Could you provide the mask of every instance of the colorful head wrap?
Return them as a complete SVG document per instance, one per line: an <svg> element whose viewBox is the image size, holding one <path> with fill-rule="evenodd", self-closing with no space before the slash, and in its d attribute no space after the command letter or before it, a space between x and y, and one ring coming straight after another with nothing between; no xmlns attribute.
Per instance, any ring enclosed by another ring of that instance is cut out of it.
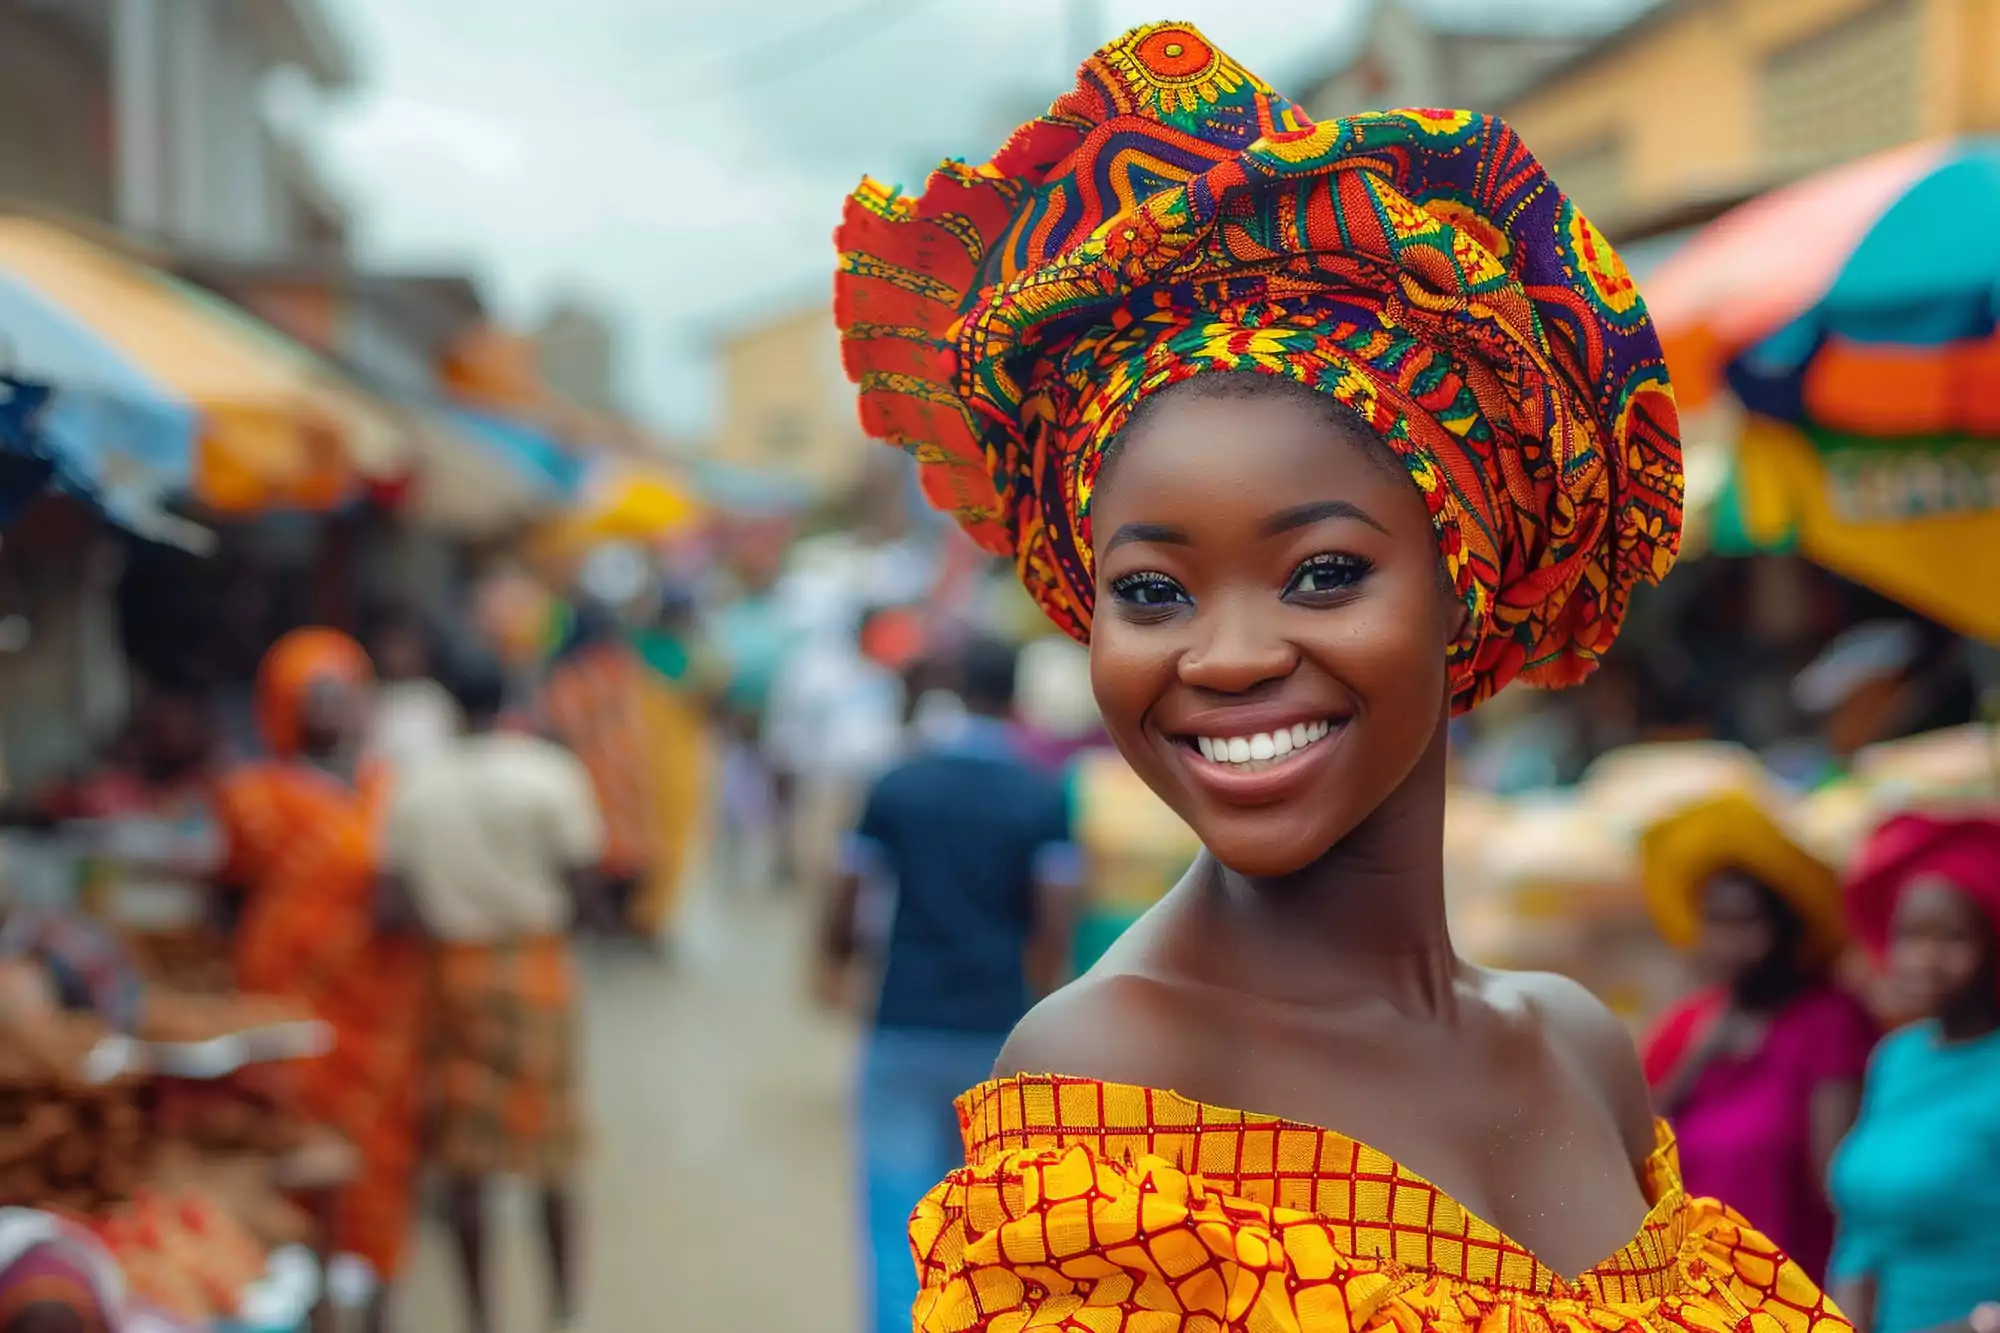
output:
<svg viewBox="0 0 2000 1333"><path fill-rule="evenodd" d="M1847 879L1847 912L1857 935L1878 956L1887 950L1896 905L1907 888L1921 880L1935 877L1948 881L1978 904L2000 941L2000 816L1945 817L1908 811L1891 817L1871 833L1856 855Z"/></svg>
<svg viewBox="0 0 2000 1333"><path fill-rule="evenodd" d="M330 628L312 627L295 630L280 638L268 651L260 664L256 685L256 711L259 729L271 754L285 759L297 755L305 741L301 734L306 702L313 688L322 681L361 686L373 678L372 665L364 649L352 637Z"/></svg>
<svg viewBox="0 0 2000 1333"><path fill-rule="evenodd" d="M1633 583L1663 576L1677 551L1682 483L1676 413L1656 334L1624 265L1501 121L1467 112L1403 110L1317 124L1185 24L1156 24L1130 32L1084 64L1076 87L983 166L944 162L916 200L864 180L837 231L836 315L865 430L916 455L931 503L951 511L986 550L1012 556L1029 591L1062 630L1087 640L1093 607L1089 501L1108 447L1142 396L1205 371L1248 369L1296 380L1352 406L1401 459L1427 499L1449 573L1471 614L1451 657L1456 707L1475 705L1517 676L1548 686L1580 681L1615 637Z"/></svg>

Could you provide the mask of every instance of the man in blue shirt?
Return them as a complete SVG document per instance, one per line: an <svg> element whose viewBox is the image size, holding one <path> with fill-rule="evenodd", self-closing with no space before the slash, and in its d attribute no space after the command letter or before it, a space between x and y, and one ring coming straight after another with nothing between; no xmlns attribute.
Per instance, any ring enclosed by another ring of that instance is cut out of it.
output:
<svg viewBox="0 0 2000 1333"><path fill-rule="evenodd" d="M863 1186L872 1256L874 1329L906 1333L918 1287L906 1236L908 1217L925 1192L963 1160L953 1098L988 1078L1008 1034L1038 996L1057 984L1066 956L1077 868L1063 783L1024 757L1008 720L1014 704L1015 652L1005 643L980 638L967 645L960 660L959 691L966 715L875 782L848 846L825 941L829 977L845 972L859 953L857 917L864 886L880 883L894 894L879 995L862 1073L859 1102Z"/></svg>

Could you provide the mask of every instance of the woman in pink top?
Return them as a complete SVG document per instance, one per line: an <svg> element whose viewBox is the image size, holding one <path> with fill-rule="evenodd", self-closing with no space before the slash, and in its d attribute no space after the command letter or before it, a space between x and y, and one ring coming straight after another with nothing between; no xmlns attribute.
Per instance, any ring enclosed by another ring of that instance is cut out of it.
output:
<svg viewBox="0 0 2000 1333"><path fill-rule="evenodd" d="M1733 795L1700 804L1651 830L1644 843L1644 869L1652 912L1668 940L1691 950L1698 967L1713 983L1669 1011L1645 1044L1645 1067L1658 1109L1676 1129L1688 1190L1717 1197L1758 1223L1816 1281L1824 1278L1835 1227L1825 1188L1828 1164L1855 1119L1863 1074L1878 1031L1862 1005L1830 980L1831 965L1845 945L1835 872L1792 843L1765 812L1748 797Z"/></svg>

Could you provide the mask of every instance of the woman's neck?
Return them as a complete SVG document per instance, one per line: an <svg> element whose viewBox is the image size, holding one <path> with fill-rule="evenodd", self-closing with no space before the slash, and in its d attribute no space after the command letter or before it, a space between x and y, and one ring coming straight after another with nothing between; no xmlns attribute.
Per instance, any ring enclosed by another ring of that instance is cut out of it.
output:
<svg viewBox="0 0 2000 1333"><path fill-rule="evenodd" d="M1774 1017L1816 984L1816 979L1806 970L1789 962L1773 962L1738 981L1731 987L1731 1003L1740 1012L1761 1017Z"/></svg>
<svg viewBox="0 0 2000 1333"><path fill-rule="evenodd" d="M1451 944L1444 903L1443 861L1446 731L1441 723L1435 740L1408 778L1366 820L1309 866L1280 878L1242 876L1205 856L1194 875L1208 920L1199 972L1215 984L1295 1003L1327 1003L1347 998L1378 997L1413 1015L1448 1011L1462 966Z"/></svg>

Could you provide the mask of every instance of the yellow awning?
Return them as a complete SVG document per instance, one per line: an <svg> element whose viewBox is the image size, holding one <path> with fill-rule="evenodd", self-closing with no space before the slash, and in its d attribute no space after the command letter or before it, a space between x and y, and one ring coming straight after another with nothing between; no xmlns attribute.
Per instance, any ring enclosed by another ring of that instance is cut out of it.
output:
<svg viewBox="0 0 2000 1333"><path fill-rule="evenodd" d="M360 477L394 476L406 466L406 441L396 419L321 357L221 299L47 221L21 216L0 216L0 276L39 299L43 319L30 328L5 330L14 355L39 364L58 391L112 397L148 394L163 413L185 412L191 437L190 483L195 498L222 512L329 507L351 496Z"/></svg>
<svg viewBox="0 0 2000 1333"><path fill-rule="evenodd" d="M546 525L539 536L547 549L573 551L613 542L650 543L675 536L696 522L704 511L696 498L665 467L630 459L603 459L594 465L570 511Z"/></svg>
<svg viewBox="0 0 2000 1333"><path fill-rule="evenodd" d="M1934 503L1944 485L1926 474L1940 467L1921 450L1888 448L1876 457L1882 465L1868 479L1865 505L1836 507L1836 488L1825 457L1795 426L1752 415L1745 421L1737 455L1744 525L1753 541L1777 547L1790 533L1798 551L1816 564L1884 594L1958 632L1991 643L2000 639L2000 507L1970 505L1954 507ZM1895 515L1894 494L1907 489L1935 505L1930 512ZM1913 474L1903 485L1891 474L1899 467Z"/></svg>

